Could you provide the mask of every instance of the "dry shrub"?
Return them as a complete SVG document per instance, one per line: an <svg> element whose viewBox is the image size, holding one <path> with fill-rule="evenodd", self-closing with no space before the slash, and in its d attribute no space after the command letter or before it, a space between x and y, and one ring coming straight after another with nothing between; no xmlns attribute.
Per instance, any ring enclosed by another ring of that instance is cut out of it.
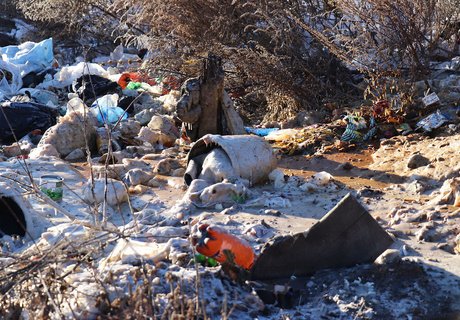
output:
<svg viewBox="0 0 460 320"><path fill-rule="evenodd" d="M326 34L330 35L331 42L335 44L334 49L346 53L348 59L358 67L369 72L374 70L385 71L403 71L415 78L421 78L429 69L429 63L440 55L445 58L456 54L458 49L458 43L460 15L460 1L456 0L368 0L364 1L344 0L335 0L333 14L338 18L336 23L325 29Z"/></svg>
<svg viewBox="0 0 460 320"><path fill-rule="evenodd" d="M223 57L229 72L227 86L243 95L250 92L263 92L268 102L268 108L261 108L261 113L265 113L265 121L286 119L303 109L316 109L331 101L346 103L355 99L363 93L362 88L354 85L352 72L344 66L372 75L396 71L419 78L426 74L431 58L453 54L458 48L459 0L306 0L289 0L285 1L257 0L240 1L236 0L173 0L169 1L151 0L37 0L32 2L25 0L16 0L18 5L30 19L63 23L75 32L93 36L99 33L103 36L123 39L126 44L149 49L151 54L150 68L180 71L188 76L195 76L203 58L210 51Z"/></svg>
<svg viewBox="0 0 460 320"><path fill-rule="evenodd" d="M68 1L60 0L37 0L32 3L25 0L17 0L18 6L28 18L38 21L57 22L62 23L77 34L93 35L99 32L115 36L121 35L126 44L149 49L152 54L151 67L186 71L192 60L201 60L210 51L223 57L229 74L227 87L240 88L243 95L250 92L264 92L269 103L267 110L262 108L261 112L267 112L265 120L281 120L294 116L300 109L314 109L322 106L325 101L331 100L350 90L346 83L348 78L344 75L341 80L337 69L330 70L331 55L309 37L293 20L288 18L285 11L290 10L298 15L317 14L319 6L326 8L324 0L296 1L193 1L101 0ZM110 25L111 20L119 23Z"/></svg>

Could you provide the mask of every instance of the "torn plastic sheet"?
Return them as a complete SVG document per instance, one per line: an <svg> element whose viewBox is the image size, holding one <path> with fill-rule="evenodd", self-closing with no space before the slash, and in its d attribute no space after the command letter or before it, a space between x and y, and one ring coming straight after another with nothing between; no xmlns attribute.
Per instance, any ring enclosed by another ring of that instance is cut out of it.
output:
<svg viewBox="0 0 460 320"><path fill-rule="evenodd" d="M37 43L28 41L17 46L12 46L0 47L0 54L3 60L15 65L19 68L21 78L31 72L38 72L51 67L54 59L52 38L50 38Z"/></svg>
<svg viewBox="0 0 460 320"><path fill-rule="evenodd" d="M0 101L5 100L7 97L15 95L21 89L22 85L22 80L20 74L20 69L15 65L6 61L0 60Z"/></svg>

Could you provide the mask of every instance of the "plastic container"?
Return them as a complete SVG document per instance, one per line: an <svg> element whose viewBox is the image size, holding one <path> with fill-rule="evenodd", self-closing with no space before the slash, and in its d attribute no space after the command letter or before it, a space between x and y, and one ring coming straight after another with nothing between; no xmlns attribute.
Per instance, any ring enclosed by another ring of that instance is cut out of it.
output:
<svg viewBox="0 0 460 320"><path fill-rule="evenodd" d="M207 224L203 224L198 227L199 233L199 237L192 238L192 242L196 246L196 250L201 254L214 259L220 263L233 263L245 269L250 269L254 262L256 257L252 247L243 240L236 237L230 234L222 228L211 226Z"/></svg>
<svg viewBox="0 0 460 320"><path fill-rule="evenodd" d="M49 196L52 200L57 201L61 201L63 197L63 183L64 179L61 177L57 175L43 175L40 179L40 188L42 192Z"/></svg>

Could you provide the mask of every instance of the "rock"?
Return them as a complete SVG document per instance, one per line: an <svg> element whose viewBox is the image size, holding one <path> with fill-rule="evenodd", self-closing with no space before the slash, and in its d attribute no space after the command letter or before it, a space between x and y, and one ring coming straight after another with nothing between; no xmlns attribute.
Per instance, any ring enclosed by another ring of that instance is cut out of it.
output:
<svg viewBox="0 0 460 320"><path fill-rule="evenodd" d="M171 175L174 177L180 177L184 176L185 172L185 168L180 168L173 170L173 171Z"/></svg>
<svg viewBox="0 0 460 320"><path fill-rule="evenodd" d="M281 216L281 212L279 210L273 209L265 209L267 210L263 210L263 212L264 214L278 217Z"/></svg>
<svg viewBox="0 0 460 320"><path fill-rule="evenodd" d="M451 254L455 254L455 247L454 249L455 244L454 243L448 244L450 243L439 243L437 246L438 249L442 250Z"/></svg>
<svg viewBox="0 0 460 320"><path fill-rule="evenodd" d="M150 154L146 154L140 159L145 160L152 160L156 161L161 160L165 158L165 156L161 154L149 153Z"/></svg>
<svg viewBox="0 0 460 320"><path fill-rule="evenodd" d="M131 194L141 194L145 192L149 189L147 186L141 185L138 185L134 186L130 186L128 189L128 193Z"/></svg>
<svg viewBox="0 0 460 320"><path fill-rule="evenodd" d="M337 166L336 170L343 170L348 171L354 168L354 167L350 162L346 162L344 163L343 163Z"/></svg>
<svg viewBox="0 0 460 320"><path fill-rule="evenodd" d="M439 204L451 204L455 206L456 207L460 207L460 178L454 178L446 180L445 180L440 190L440 195L438 199L436 200L438 205Z"/></svg>
<svg viewBox="0 0 460 320"><path fill-rule="evenodd" d="M121 164L111 164L113 165L104 166L93 166L93 172L96 178L104 178L104 177L107 172L107 177L113 179L120 179L125 176L126 172L130 169L127 169L125 165Z"/></svg>
<svg viewBox="0 0 460 320"><path fill-rule="evenodd" d="M206 207L214 205L218 203L232 203L237 202L242 203L247 197L247 190L245 186L241 184L235 184L222 182L214 184L203 189L199 197L200 201L199 205L205 206Z"/></svg>
<svg viewBox="0 0 460 320"><path fill-rule="evenodd" d="M175 126L174 122L171 117L166 116L154 115L151 119L147 126L152 130L157 132L161 132L162 134L166 135L168 139L165 139L162 144L165 146L170 147L174 146L175 140L180 137L179 130Z"/></svg>
<svg viewBox="0 0 460 320"><path fill-rule="evenodd" d="M138 139L142 141L150 143L152 146L157 147L163 148L163 146L171 146L175 143L175 139L172 139L170 136L159 131L154 131L147 127L142 127L138 135Z"/></svg>
<svg viewBox="0 0 460 320"><path fill-rule="evenodd" d="M397 262L401 260L401 254L399 250L395 249L388 249L382 253L375 261L376 264L392 264Z"/></svg>
<svg viewBox="0 0 460 320"><path fill-rule="evenodd" d="M144 126L148 124L153 116L158 112L156 110L152 108L153 109L146 109L141 111L134 116L134 119L139 122L140 125Z"/></svg>
<svg viewBox="0 0 460 320"><path fill-rule="evenodd" d="M423 193L426 189L426 185L420 181L416 180L407 185L406 188L407 191L412 193L419 194Z"/></svg>
<svg viewBox="0 0 460 320"><path fill-rule="evenodd" d="M76 149L81 148L85 148L88 143L91 150L95 146L96 136L96 130L94 126L97 121L95 117L90 112L86 112L86 118L79 112L72 112L61 118L59 123L47 130L40 141L38 146L49 144L53 145L62 158L66 156Z"/></svg>
<svg viewBox="0 0 460 320"><path fill-rule="evenodd" d="M268 175L269 179L273 184L275 189L280 189L284 187L286 183L284 174L281 170L277 169L275 169Z"/></svg>
<svg viewBox="0 0 460 320"><path fill-rule="evenodd" d="M155 187L161 187L168 183L167 182L165 179L158 177L154 177L148 182L148 186Z"/></svg>
<svg viewBox="0 0 460 320"><path fill-rule="evenodd" d="M179 153L179 151L177 147L172 147L162 150L161 155L162 155L166 157L177 157Z"/></svg>
<svg viewBox="0 0 460 320"><path fill-rule="evenodd" d="M56 149L53 145L49 144L43 144L36 147L38 148L33 149L29 155L30 160L31 159L37 159L43 157L55 157L59 158L60 156L59 152Z"/></svg>
<svg viewBox="0 0 460 320"><path fill-rule="evenodd" d="M15 157L19 156L22 153L20 145L17 143L13 143L12 145L3 147L3 152L4 156L8 158Z"/></svg>
<svg viewBox="0 0 460 320"><path fill-rule="evenodd" d="M108 179L107 184L107 205L114 207L117 205L127 201L128 199L128 194L126 189L123 183L117 180L112 179ZM105 179L94 179L94 188L92 193L91 187L91 183L88 183L85 187L83 191L83 199L93 204L99 204L104 202Z"/></svg>
<svg viewBox="0 0 460 320"><path fill-rule="evenodd" d="M407 167L411 169L415 169L420 167L428 165L430 162L430 160L423 156L419 154L413 154L409 159L407 163Z"/></svg>
<svg viewBox="0 0 460 320"><path fill-rule="evenodd" d="M154 148L146 146L127 146L126 148L126 152L131 154L134 155L141 156L145 155L150 154L155 151Z"/></svg>
<svg viewBox="0 0 460 320"><path fill-rule="evenodd" d="M151 95L147 94L143 94L145 95L142 95L137 99L139 103L135 103L134 106L134 114L138 114L144 110L154 110L156 114L157 113L161 111L162 107L162 102L157 99L154 99ZM136 92L134 96L138 97L138 93Z"/></svg>
<svg viewBox="0 0 460 320"><path fill-rule="evenodd" d="M73 161L84 160L86 157L86 155L84 151L80 148L74 150L65 157L65 160L70 162Z"/></svg>
<svg viewBox="0 0 460 320"><path fill-rule="evenodd" d="M327 172L323 171L317 173L312 176L314 183L315 183L319 186L325 186L330 183L334 179L332 175Z"/></svg>
<svg viewBox="0 0 460 320"><path fill-rule="evenodd" d="M375 197L385 194L381 191L376 189L373 189L367 186L364 187L358 190L357 195L359 197L369 197L367 198Z"/></svg>
<svg viewBox="0 0 460 320"><path fill-rule="evenodd" d="M305 192L312 193L310 192L314 192L318 190L318 186L315 184L308 182L305 183L299 186L299 189Z"/></svg>
<svg viewBox="0 0 460 320"><path fill-rule="evenodd" d="M417 240L420 241L425 241L430 242L434 241L435 235L436 237L436 232L433 228L434 225L431 223L425 223L420 230L418 230L415 234Z"/></svg>
<svg viewBox="0 0 460 320"><path fill-rule="evenodd" d="M125 178L131 186L134 186L142 184L142 185L146 184L153 178L153 174L151 173L138 168L137 168L129 170L126 174Z"/></svg>
<svg viewBox="0 0 460 320"><path fill-rule="evenodd" d="M116 151L111 153L110 159L108 159L109 155L109 153L106 153L101 156L98 161L98 162L102 164L106 164L108 160L108 164L118 164L122 163L123 159L124 159L129 156L124 152L122 151Z"/></svg>
<svg viewBox="0 0 460 320"><path fill-rule="evenodd" d="M121 134L123 137L132 138L136 137L139 133L141 129L141 124L137 121L130 119L126 120L124 120L120 122L119 126L119 130Z"/></svg>
<svg viewBox="0 0 460 320"><path fill-rule="evenodd" d="M171 174L171 171L174 170L181 168L181 165L179 161L174 159L167 158L167 159L160 160L157 164L154 169L154 173L155 172L162 175L167 175Z"/></svg>

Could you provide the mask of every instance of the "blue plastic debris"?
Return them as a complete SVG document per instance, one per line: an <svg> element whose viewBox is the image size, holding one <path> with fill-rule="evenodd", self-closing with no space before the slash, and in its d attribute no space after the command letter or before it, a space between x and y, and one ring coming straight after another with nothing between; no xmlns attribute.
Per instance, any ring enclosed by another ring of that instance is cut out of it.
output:
<svg viewBox="0 0 460 320"><path fill-rule="evenodd" d="M272 132L277 131L280 129L278 128L255 128L245 127L246 132L250 134L254 134L262 137L266 136Z"/></svg>
<svg viewBox="0 0 460 320"><path fill-rule="evenodd" d="M439 111L441 110L437 110L435 113L431 114L423 119L417 123L416 127L416 131L417 130L421 128L426 132L430 132L434 129L436 129L449 122L450 121L448 117L444 114Z"/></svg>

